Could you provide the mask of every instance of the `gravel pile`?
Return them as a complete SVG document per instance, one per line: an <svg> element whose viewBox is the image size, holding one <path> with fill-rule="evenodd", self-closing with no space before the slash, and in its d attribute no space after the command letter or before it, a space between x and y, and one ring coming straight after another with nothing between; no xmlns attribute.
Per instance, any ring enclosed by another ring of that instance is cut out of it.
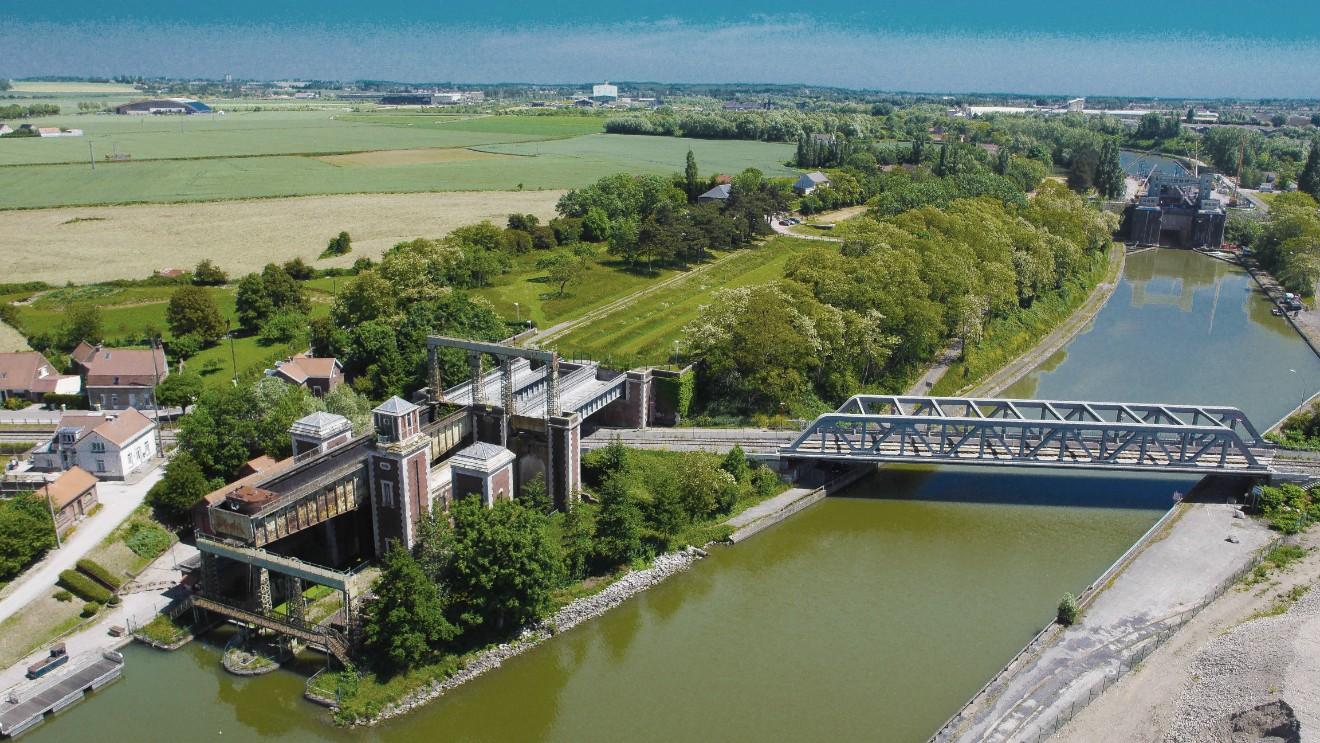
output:
<svg viewBox="0 0 1320 743"><path fill-rule="evenodd" d="M1314 673L1289 673L1298 662L1313 664L1316 659L1298 655L1298 647L1314 646L1320 634L1320 587L1308 592L1284 615L1257 619L1237 626L1214 640L1196 656L1189 670L1191 675L1177 704L1167 743L1238 743L1242 741L1295 741L1299 738L1267 732L1255 734L1244 731L1270 729L1257 719L1266 711L1279 716L1278 727L1285 730L1293 709L1304 710L1308 701L1315 699L1320 682ZM1316 730L1308 730L1304 740L1316 740Z"/></svg>
<svg viewBox="0 0 1320 743"><path fill-rule="evenodd" d="M596 594L576 600L536 626L525 628L516 640L493 647L477 655L453 676L417 690L397 703L387 706L376 717L354 720L352 726L370 726L404 714L485 673L501 666L503 662L532 648L556 634L603 614L633 596L688 568L708 553L690 545L683 550L658 556L649 568L629 573Z"/></svg>

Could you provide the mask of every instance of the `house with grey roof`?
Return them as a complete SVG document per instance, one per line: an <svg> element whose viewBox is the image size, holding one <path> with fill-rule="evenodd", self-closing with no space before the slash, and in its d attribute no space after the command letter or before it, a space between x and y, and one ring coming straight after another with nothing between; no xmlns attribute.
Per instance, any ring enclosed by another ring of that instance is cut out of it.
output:
<svg viewBox="0 0 1320 743"><path fill-rule="evenodd" d="M829 178L823 172L817 171L804 174L796 181L792 189L800 195L808 195L814 192L817 188L829 186L830 182Z"/></svg>

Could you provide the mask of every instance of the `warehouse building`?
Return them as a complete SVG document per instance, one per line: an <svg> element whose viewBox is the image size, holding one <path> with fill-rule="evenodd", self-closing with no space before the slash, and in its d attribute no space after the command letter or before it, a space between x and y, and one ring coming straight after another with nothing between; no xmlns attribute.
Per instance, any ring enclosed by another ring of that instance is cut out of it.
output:
<svg viewBox="0 0 1320 743"><path fill-rule="evenodd" d="M199 100L186 98L170 98L166 99L152 99L137 101L120 105L115 108L116 114L127 115L167 115L176 114L187 115L213 113L214 109Z"/></svg>

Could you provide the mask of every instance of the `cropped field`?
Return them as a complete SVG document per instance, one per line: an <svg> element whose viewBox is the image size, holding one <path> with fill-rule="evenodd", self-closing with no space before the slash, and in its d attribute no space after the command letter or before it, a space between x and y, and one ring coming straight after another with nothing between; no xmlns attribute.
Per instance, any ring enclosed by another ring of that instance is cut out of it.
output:
<svg viewBox="0 0 1320 743"><path fill-rule="evenodd" d="M29 164L88 163L88 142L99 162L108 154L131 155L133 160L218 158L302 154L320 154L431 147L461 147L575 136L601 130L600 120L574 118L566 123L554 117L520 117L509 125L457 116L396 116L346 113L334 110L293 111L279 110L188 116L122 116L110 114L65 115L41 118L42 125L83 129L83 138L0 139L0 165Z"/></svg>
<svg viewBox="0 0 1320 743"><path fill-rule="evenodd" d="M504 192L329 196L181 205L149 205L0 211L0 253L6 257L6 281L44 280L54 284L95 282L121 278L143 278L166 267L190 268L207 257L232 274L258 270L270 261L281 262L299 256L319 267L351 265L359 256L376 257L397 242L418 237L439 237L458 226L488 219L501 225L509 212L534 213L546 220L553 215L560 191ZM329 239L344 229L353 237L353 253L326 261L315 261Z"/></svg>
<svg viewBox="0 0 1320 743"><path fill-rule="evenodd" d="M557 287L548 283L544 271L535 268L536 260L544 255L538 251L519 257L510 273L500 277L494 286L478 290L473 293L490 301L500 315L510 319L534 320L543 329L562 321L578 317L596 308L647 286L672 274L673 270L657 270L654 274L646 275L629 270L622 262L613 259L601 250L601 254L591 265L581 282L566 289L563 297L559 296Z"/></svg>
<svg viewBox="0 0 1320 743"><path fill-rule="evenodd" d="M716 290L763 283L780 278L785 264L791 257L821 246L820 242L781 237L775 237L758 246L740 251L731 258L710 270L679 280L605 316L573 330L550 344L569 358L594 358L619 366L666 363L683 326L697 316L700 306L709 303Z"/></svg>
<svg viewBox="0 0 1320 743"><path fill-rule="evenodd" d="M15 93L41 93L62 94L81 93L104 94L140 94L135 87L129 84L84 82L27 81L13 81L11 91Z"/></svg>
<svg viewBox="0 0 1320 743"><path fill-rule="evenodd" d="M29 349L26 339L17 331L7 324L0 322L0 352L25 351Z"/></svg>
<svg viewBox="0 0 1320 743"><path fill-rule="evenodd" d="M487 159L389 165L333 165L315 157L285 156L130 162L99 165L93 172L87 164L38 165L0 169L0 205L11 208L34 208L62 205L96 205L181 202L325 194L558 189L580 187L606 175L622 172L666 174L682 170L687 149L692 148L703 172L735 172L754 165L770 175L786 175L793 172L782 164L792 156L792 146L781 144L595 134L570 139L480 147L481 151L504 156ZM455 131L445 136L479 136ZM0 153L13 142L0 142Z"/></svg>

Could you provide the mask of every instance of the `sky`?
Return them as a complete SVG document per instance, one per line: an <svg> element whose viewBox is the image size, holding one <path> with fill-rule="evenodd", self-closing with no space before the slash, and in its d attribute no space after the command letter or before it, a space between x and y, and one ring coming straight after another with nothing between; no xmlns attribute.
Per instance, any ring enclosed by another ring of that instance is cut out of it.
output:
<svg viewBox="0 0 1320 743"><path fill-rule="evenodd" d="M180 0L63 0L54 3L10 2L0 7L0 76L135 74L192 77L371 79L414 81L577 83L602 80L793 83L900 91L1216 97L1320 97L1320 4L1313 0L1236 1L1204 0L1164 6L1128 0L1080 3L1075 0L943 0L938 2L846 1L723 3L645 0L529 3L504 0L425 2L321 0L227 0L221 3Z"/></svg>

